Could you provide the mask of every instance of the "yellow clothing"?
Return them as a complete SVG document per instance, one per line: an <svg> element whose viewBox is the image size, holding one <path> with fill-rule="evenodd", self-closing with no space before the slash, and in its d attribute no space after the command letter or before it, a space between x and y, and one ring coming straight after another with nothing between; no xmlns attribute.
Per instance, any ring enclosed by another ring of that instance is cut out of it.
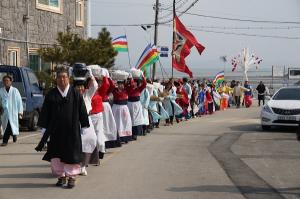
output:
<svg viewBox="0 0 300 199"><path fill-rule="evenodd" d="M230 86L225 86L223 90L225 93L229 95L230 94L233 92L233 88L229 87Z"/></svg>

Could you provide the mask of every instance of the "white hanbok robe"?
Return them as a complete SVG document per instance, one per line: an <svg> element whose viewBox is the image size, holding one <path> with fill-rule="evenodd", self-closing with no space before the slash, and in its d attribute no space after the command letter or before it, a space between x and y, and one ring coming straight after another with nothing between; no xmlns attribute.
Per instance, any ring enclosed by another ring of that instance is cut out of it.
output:
<svg viewBox="0 0 300 199"><path fill-rule="evenodd" d="M160 111L160 115L161 117L160 119L166 120L164 119L169 119L169 117L170 117L168 113L165 109L162 102L164 99L165 98L160 97L161 101L159 103L158 101L158 106ZM158 89L158 91L162 93L164 91L164 87L165 86L161 85L160 86Z"/></svg>
<svg viewBox="0 0 300 199"><path fill-rule="evenodd" d="M89 119L90 127L81 129L82 144L82 148L84 153L91 153L93 152L97 145L97 137L94 126L92 120L91 116L89 116ZM87 111L88 114L92 109L91 104L91 100L97 90L98 86L98 85L94 77L92 77L92 83L89 89L84 92L83 97Z"/></svg>
<svg viewBox="0 0 300 199"><path fill-rule="evenodd" d="M117 140L117 130L115 118L114 118L111 106L109 103L110 102L103 102L104 111L103 112L103 126L105 138L105 141L112 141Z"/></svg>
<svg viewBox="0 0 300 199"><path fill-rule="evenodd" d="M218 92L214 91L213 92L213 97L214 101L216 104L216 105L220 107L220 104L221 96ZM216 110L215 103L214 106L213 110L215 113Z"/></svg>
<svg viewBox="0 0 300 199"><path fill-rule="evenodd" d="M3 110L4 111L1 117L2 125L2 129L3 129L2 133L4 133L7 127L8 121L10 122L11 127L13 135L19 135L19 119L18 114L23 114L23 105L21 96L17 88L11 86L8 93L5 88L6 87L2 87L0 90L0 99L2 104Z"/></svg>
<svg viewBox="0 0 300 199"><path fill-rule="evenodd" d="M154 123L157 123L160 118L161 120L161 117L159 113L158 112L158 104L157 106L158 102L156 101L150 101L149 105L149 109L151 113L152 117ZM158 96L158 94L156 89L154 89L153 92L153 96L159 97Z"/></svg>
<svg viewBox="0 0 300 199"><path fill-rule="evenodd" d="M148 110L150 101L150 97L148 89L145 88L142 92L140 98L141 103L143 108L142 110L144 122L144 125L149 125L149 119Z"/></svg>
<svg viewBox="0 0 300 199"><path fill-rule="evenodd" d="M173 88L169 90L169 95L164 98L163 105L166 111L170 117L173 116L180 115L183 111L181 107L177 104L175 100L176 100L177 96L176 92L176 88L173 87ZM174 112L173 114L172 105L174 106Z"/></svg>

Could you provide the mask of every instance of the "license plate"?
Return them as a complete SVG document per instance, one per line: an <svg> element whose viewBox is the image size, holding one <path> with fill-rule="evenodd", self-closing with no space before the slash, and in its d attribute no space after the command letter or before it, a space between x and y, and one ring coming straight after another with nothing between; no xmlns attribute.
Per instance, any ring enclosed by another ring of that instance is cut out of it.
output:
<svg viewBox="0 0 300 199"><path fill-rule="evenodd" d="M278 120L291 120L295 121L296 120L296 116L278 116Z"/></svg>

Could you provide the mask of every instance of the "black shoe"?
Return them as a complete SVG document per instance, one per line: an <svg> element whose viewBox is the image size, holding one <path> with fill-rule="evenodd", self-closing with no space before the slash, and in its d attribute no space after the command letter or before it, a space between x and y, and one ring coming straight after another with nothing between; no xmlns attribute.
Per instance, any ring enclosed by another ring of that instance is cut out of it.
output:
<svg viewBox="0 0 300 199"><path fill-rule="evenodd" d="M137 140L137 136L136 135L132 135L132 140Z"/></svg>
<svg viewBox="0 0 300 199"><path fill-rule="evenodd" d="M17 142L17 136L15 134L13 137L13 141L14 143Z"/></svg>
<svg viewBox="0 0 300 199"><path fill-rule="evenodd" d="M99 159L103 159L104 157L104 153L103 152L99 152Z"/></svg>
<svg viewBox="0 0 300 199"><path fill-rule="evenodd" d="M58 178L58 180L56 184L56 186L61 187L67 184L67 177L62 177Z"/></svg>
<svg viewBox="0 0 300 199"><path fill-rule="evenodd" d="M74 178L69 178L67 186L67 188L71 189L75 187L76 181L76 179Z"/></svg>
<svg viewBox="0 0 300 199"><path fill-rule="evenodd" d="M300 141L300 133L297 133L297 140Z"/></svg>
<svg viewBox="0 0 300 199"><path fill-rule="evenodd" d="M7 146L7 143L2 143L1 146L3 147Z"/></svg>

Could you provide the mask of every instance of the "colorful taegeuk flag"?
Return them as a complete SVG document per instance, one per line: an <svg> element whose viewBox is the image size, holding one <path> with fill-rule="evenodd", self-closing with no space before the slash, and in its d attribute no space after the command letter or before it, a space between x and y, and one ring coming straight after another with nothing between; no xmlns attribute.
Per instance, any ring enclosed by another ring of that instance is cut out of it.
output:
<svg viewBox="0 0 300 199"><path fill-rule="evenodd" d="M213 81L213 84L216 85L220 85L224 80L224 71L220 71L222 72L217 73Z"/></svg>
<svg viewBox="0 0 300 199"><path fill-rule="evenodd" d="M124 36L120 36L112 40L112 45L115 50L119 52L128 52L128 44L127 40L126 35L122 35Z"/></svg>
<svg viewBox="0 0 300 199"><path fill-rule="evenodd" d="M159 57L157 49L155 45L148 44L146 47L138 60L137 65L136 63L136 68L139 69L143 70L146 75L147 73L148 66L158 61Z"/></svg>

